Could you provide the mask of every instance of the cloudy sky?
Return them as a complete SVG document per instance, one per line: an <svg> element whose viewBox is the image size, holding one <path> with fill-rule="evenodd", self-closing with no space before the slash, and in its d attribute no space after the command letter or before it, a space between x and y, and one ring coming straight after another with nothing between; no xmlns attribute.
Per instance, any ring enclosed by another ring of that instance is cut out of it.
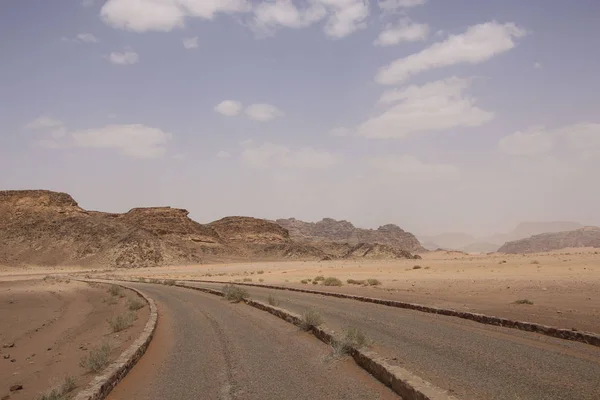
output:
<svg viewBox="0 0 600 400"><path fill-rule="evenodd" d="M204 223L227 215L248 215L267 218L294 217L314 221L326 216L351 221L364 228L392 222L421 235L455 231L481 234L510 230L519 221L569 220L600 225L600 24L600 2L593 0L563 1L525 0L63 0L4 0L0 8L0 189L41 188L69 192L84 208L120 212L139 206L167 205L189 209L194 219Z"/></svg>

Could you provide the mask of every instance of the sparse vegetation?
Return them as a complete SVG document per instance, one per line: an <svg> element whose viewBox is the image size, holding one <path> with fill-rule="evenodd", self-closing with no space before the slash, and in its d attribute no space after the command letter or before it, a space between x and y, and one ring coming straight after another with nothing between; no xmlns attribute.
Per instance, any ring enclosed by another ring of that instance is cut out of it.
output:
<svg viewBox="0 0 600 400"><path fill-rule="evenodd" d="M129 310L134 311L136 311L144 307L144 302L138 298L129 298L128 302L128 306Z"/></svg>
<svg viewBox="0 0 600 400"><path fill-rule="evenodd" d="M38 397L38 400L66 400L69 394L76 388L76 384L74 378L69 375L58 388L55 388L48 392Z"/></svg>
<svg viewBox="0 0 600 400"><path fill-rule="evenodd" d="M239 287L230 284L224 286L222 290L225 298L230 301L237 303L243 301L249 297L249 293L245 290Z"/></svg>
<svg viewBox="0 0 600 400"><path fill-rule="evenodd" d="M148 282L156 284L160 283L160 281L158 279L152 278L148 280L150 281Z"/></svg>
<svg viewBox="0 0 600 400"><path fill-rule="evenodd" d="M314 327L318 327L323 323L323 319L320 313L313 309L309 309L302 314L300 326L301 329L307 331L311 330Z"/></svg>
<svg viewBox="0 0 600 400"><path fill-rule="evenodd" d="M147 278L142 277L138 278L138 282L140 282L144 283L148 280L145 279Z"/></svg>
<svg viewBox="0 0 600 400"><path fill-rule="evenodd" d="M263 270L259 270L258 272L257 270L257 274L264 274L264 271Z"/></svg>
<svg viewBox="0 0 600 400"><path fill-rule="evenodd" d="M342 286L342 282L340 279L333 277L328 277L323 281L323 285L326 286Z"/></svg>
<svg viewBox="0 0 600 400"><path fill-rule="evenodd" d="M265 281L263 280L265 279L259 278L259 282L261 282L261 283Z"/></svg>
<svg viewBox="0 0 600 400"><path fill-rule="evenodd" d="M308 284L308 280L306 279L302 279L300 282L303 284Z"/></svg>
<svg viewBox="0 0 600 400"><path fill-rule="evenodd" d="M111 295L116 297L117 296L121 297L123 294L123 289L119 286L115 285L111 285L108 290L108 291Z"/></svg>
<svg viewBox="0 0 600 400"><path fill-rule="evenodd" d="M367 283L371 286L374 286L381 285L381 282L379 280L370 278L371 279L367 279Z"/></svg>
<svg viewBox="0 0 600 400"><path fill-rule="evenodd" d="M252 282L252 278L244 278L243 281L246 282Z"/></svg>
<svg viewBox="0 0 600 400"><path fill-rule="evenodd" d="M349 353L352 348L358 349L369 345L370 341L367 337L364 332L356 328L346 328L341 336L334 339L331 344L334 352L334 356L340 357Z"/></svg>
<svg viewBox="0 0 600 400"><path fill-rule="evenodd" d="M318 285L318 281L314 281L313 279L312 284L314 285Z"/></svg>
<svg viewBox="0 0 600 400"><path fill-rule="evenodd" d="M419 265L414 265L412 269L414 270L423 268Z"/></svg>
<svg viewBox="0 0 600 400"><path fill-rule="evenodd" d="M280 304L280 300L276 297L271 294L268 297L268 302L271 306L278 307Z"/></svg>
<svg viewBox="0 0 600 400"><path fill-rule="evenodd" d="M508 262L506 260L502 260L498 263L500 264L504 264Z"/></svg>
<svg viewBox="0 0 600 400"><path fill-rule="evenodd" d="M103 370L108 365L110 361L110 357L111 347L109 343L105 343L89 351L88 354L81 359L79 365L89 371L94 372L99 372Z"/></svg>
<svg viewBox="0 0 600 400"><path fill-rule="evenodd" d="M116 333L124 330L130 327L137 318L134 312L128 312L127 313L118 315L114 317L108 319L108 322L113 332Z"/></svg>
<svg viewBox="0 0 600 400"><path fill-rule="evenodd" d="M115 297L111 296L103 299L103 302L108 304L109 305L114 305L118 303L118 301Z"/></svg>
<svg viewBox="0 0 600 400"><path fill-rule="evenodd" d="M348 284L362 285L366 284L366 282L365 280L361 280L349 279L347 281Z"/></svg>
<svg viewBox="0 0 600 400"><path fill-rule="evenodd" d="M521 304L532 305L535 304L531 301L527 299L522 299L514 302L514 304Z"/></svg>
<svg viewBox="0 0 600 400"><path fill-rule="evenodd" d="M537 260L533 260L532 259L531 264L536 264L536 265L541 263Z"/></svg>
<svg viewBox="0 0 600 400"><path fill-rule="evenodd" d="M317 276L312 280L316 282L323 281L325 280L325 277L321 275Z"/></svg>
<svg viewBox="0 0 600 400"><path fill-rule="evenodd" d="M176 281L173 279L167 279L163 281L164 284L170 286L174 286L176 285Z"/></svg>

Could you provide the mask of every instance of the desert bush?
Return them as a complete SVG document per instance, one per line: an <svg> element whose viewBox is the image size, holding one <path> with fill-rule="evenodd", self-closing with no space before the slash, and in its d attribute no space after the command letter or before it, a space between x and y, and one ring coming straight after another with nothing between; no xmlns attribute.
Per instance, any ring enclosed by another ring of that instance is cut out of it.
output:
<svg viewBox="0 0 600 400"><path fill-rule="evenodd" d="M325 280L325 277L321 275L317 276L312 280L316 282L323 281Z"/></svg>
<svg viewBox="0 0 600 400"><path fill-rule="evenodd" d="M271 294L268 297L268 303L272 306L278 307L280 304L280 300L276 297Z"/></svg>
<svg viewBox="0 0 600 400"><path fill-rule="evenodd" d="M312 282L313 285L317 285L318 283L318 281L314 280Z"/></svg>
<svg viewBox="0 0 600 400"><path fill-rule="evenodd" d="M109 293L113 296L121 296L123 293L123 289L119 286L115 285L111 285L108 290Z"/></svg>
<svg viewBox="0 0 600 400"><path fill-rule="evenodd" d="M130 327L133 323L137 317L136 317L135 313L131 312L126 312L128 313L118 315L114 317L108 319L108 322L113 332L114 333L122 331Z"/></svg>
<svg viewBox="0 0 600 400"><path fill-rule="evenodd" d="M300 281L302 284L308 284L308 280L306 279L304 279Z"/></svg>
<svg viewBox="0 0 600 400"><path fill-rule="evenodd" d="M374 286L381 285L381 283L380 281L376 279L370 278L371 279L367 279L367 283L371 286Z"/></svg>
<svg viewBox="0 0 600 400"><path fill-rule="evenodd" d="M264 270L259 270L258 272L257 270L257 274L264 274Z"/></svg>
<svg viewBox="0 0 600 400"><path fill-rule="evenodd" d="M74 378L69 375L58 388L55 388L44 394L38 397L38 400L65 400L69 397L69 393L73 391L77 387Z"/></svg>
<svg viewBox="0 0 600 400"><path fill-rule="evenodd" d="M108 304L109 305L114 305L118 303L118 301L115 297L111 296L103 299L103 302Z"/></svg>
<svg viewBox="0 0 600 400"><path fill-rule="evenodd" d="M416 269L414 270L418 269L420 269L423 268L419 265L414 265L412 269Z"/></svg>
<svg viewBox="0 0 600 400"><path fill-rule="evenodd" d="M252 282L252 278L245 278L244 277L243 282Z"/></svg>
<svg viewBox="0 0 600 400"><path fill-rule="evenodd" d="M79 365L89 371L94 372L99 372L103 370L108 365L110 361L110 357L111 347L109 343L105 343L89 351L88 354L81 359Z"/></svg>
<svg viewBox="0 0 600 400"><path fill-rule="evenodd" d="M261 283L265 281L263 280L265 279L259 278L259 282L261 282Z"/></svg>
<svg viewBox="0 0 600 400"><path fill-rule="evenodd" d="M366 283L364 280L362 280L348 279L347 282L349 284L362 285Z"/></svg>
<svg viewBox="0 0 600 400"><path fill-rule="evenodd" d="M129 298L128 305L129 310L134 311L138 310L144 307L144 302L138 298Z"/></svg>
<svg viewBox="0 0 600 400"><path fill-rule="evenodd" d="M531 260L531 264L539 264L541 263L537 260L533 260L532 262Z"/></svg>
<svg viewBox="0 0 600 400"><path fill-rule="evenodd" d="M314 327L318 327L323 323L323 319L320 313L313 309L309 309L303 313L301 317L300 328L306 331L310 330Z"/></svg>
<svg viewBox="0 0 600 400"><path fill-rule="evenodd" d="M245 290L239 287L229 284L224 286L222 290L225 298L228 300L236 303L244 300L249 297L249 293Z"/></svg>
<svg viewBox="0 0 600 400"><path fill-rule="evenodd" d="M370 341L367 337L364 332L356 328L349 327L345 329L341 335L333 339L333 341L329 344L332 346L333 350L335 356L342 356L349 353L352 348L359 349L366 346L370 345Z"/></svg>
<svg viewBox="0 0 600 400"><path fill-rule="evenodd" d="M527 299L520 299L522 300L517 300L513 303L516 304L521 304L531 305L535 304L531 301Z"/></svg>
<svg viewBox="0 0 600 400"><path fill-rule="evenodd" d="M163 281L164 284L170 286L174 286L176 285L176 281L173 279L167 279Z"/></svg>
<svg viewBox="0 0 600 400"><path fill-rule="evenodd" d="M158 279L153 278L149 279L150 284L151 283L158 284L161 282Z"/></svg>
<svg viewBox="0 0 600 400"><path fill-rule="evenodd" d="M326 286L342 286L342 281L337 278L333 277L328 277L323 281L323 285Z"/></svg>
<svg viewBox="0 0 600 400"><path fill-rule="evenodd" d="M146 283L144 282L146 282L146 278L142 277L140 277L139 279L138 277L138 282Z"/></svg>
<svg viewBox="0 0 600 400"><path fill-rule="evenodd" d="M504 264L508 262L506 260L502 260L498 263L500 264Z"/></svg>

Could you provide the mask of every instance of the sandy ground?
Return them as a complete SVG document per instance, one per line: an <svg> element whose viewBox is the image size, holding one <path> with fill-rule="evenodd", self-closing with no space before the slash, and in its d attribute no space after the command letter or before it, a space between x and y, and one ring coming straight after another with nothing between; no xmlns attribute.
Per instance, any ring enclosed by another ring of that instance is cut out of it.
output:
<svg viewBox="0 0 600 400"><path fill-rule="evenodd" d="M0 351L0 398L21 399L35 399L52 388L60 385L66 377L73 377L79 389L84 387L94 376L79 366L80 359L92 348L106 342L112 346L111 357L115 358L139 336L147 320L149 311L147 306L137 311L138 317L133 326L119 333L113 333L106 319L127 312L127 298L136 298L136 294L130 291L123 291L123 297L110 295L105 285L91 285L71 280L54 278L18 280L1 277L0 282L0 340L2 347ZM10 392L10 386L23 385L21 390Z"/></svg>
<svg viewBox="0 0 600 400"><path fill-rule="evenodd" d="M263 262L164 267L147 269L112 270L107 273L117 276L186 279L207 279L228 282L232 281L287 285L297 287L331 290L418 303L547 324L569 329L573 328L600 333L600 252L596 249L569 249L553 252L528 255L468 255L455 252L434 252L421 255L423 260L340 260L316 262ZM318 275L337 277L345 283L339 288L299 283L304 279L311 279ZM363 280L374 279L381 281L381 285L366 287L346 284L347 279ZM529 300L535 304L514 304L515 300Z"/></svg>

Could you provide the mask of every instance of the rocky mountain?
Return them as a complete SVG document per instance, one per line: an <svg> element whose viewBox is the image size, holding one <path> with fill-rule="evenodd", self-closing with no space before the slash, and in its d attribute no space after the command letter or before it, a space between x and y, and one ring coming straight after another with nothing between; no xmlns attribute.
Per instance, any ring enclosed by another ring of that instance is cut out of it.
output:
<svg viewBox="0 0 600 400"><path fill-rule="evenodd" d="M531 253L551 251L571 247L600 247L600 227L585 227L569 231L545 233L532 236L528 238L507 242L497 251L503 253Z"/></svg>
<svg viewBox="0 0 600 400"><path fill-rule="evenodd" d="M124 267L139 267L163 265L196 264L206 262L258 260L295 259L331 259L346 256L352 245L346 244L339 247L326 245L321 248L307 243L294 241L287 230L274 222L250 217L227 217L208 224L200 224L190 219L186 210L167 207L135 208L126 213L120 214L83 210L69 194L40 190L24 191L0 191L0 265L68 265ZM404 254L389 253L389 258L395 258ZM361 257L358 253L349 257Z"/></svg>
<svg viewBox="0 0 600 400"><path fill-rule="evenodd" d="M493 235L482 240L486 242L497 244L502 244L509 241L513 241L523 239L535 235L546 233L561 232L575 230L583 227L584 226L576 222L564 221L550 221L546 222L521 222L513 231L506 233Z"/></svg>
<svg viewBox="0 0 600 400"><path fill-rule="evenodd" d="M401 229L397 225L390 224L382 226L377 229L367 229L357 228L351 223L347 221L339 221L329 218L325 218L318 222L314 223L301 221L294 218L288 219L279 219L275 221L278 225L288 230L292 239L299 242L308 243L330 242L333 243L347 243L351 245L356 245L360 243L381 244L401 250L412 252L426 251L420 243L414 235Z"/></svg>

